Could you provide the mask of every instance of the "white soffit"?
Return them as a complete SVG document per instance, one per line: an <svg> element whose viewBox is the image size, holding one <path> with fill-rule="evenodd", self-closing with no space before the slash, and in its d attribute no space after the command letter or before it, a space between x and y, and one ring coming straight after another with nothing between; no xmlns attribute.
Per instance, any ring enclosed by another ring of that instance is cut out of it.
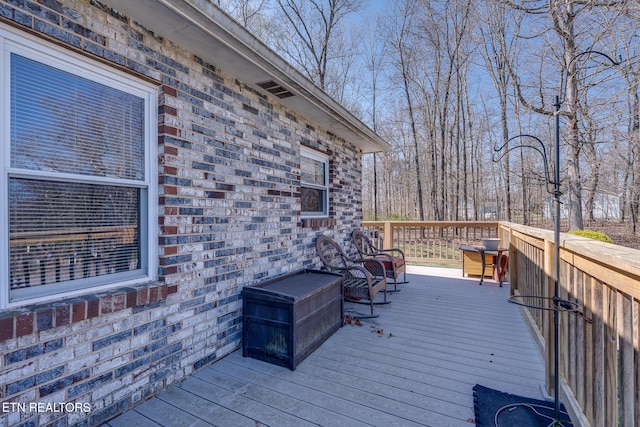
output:
<svg viewBox="0 0 640 427"><path fill-rule="evenodd" d="M301 115L311 123L329 131L362 149L364 153L369 153L390 150L390 145L347 110L317 87L278 55L253 36L209 0L102 0L119 13L132 19L157 34L183 47L258 91L267 94L274 100Z"/></svg>

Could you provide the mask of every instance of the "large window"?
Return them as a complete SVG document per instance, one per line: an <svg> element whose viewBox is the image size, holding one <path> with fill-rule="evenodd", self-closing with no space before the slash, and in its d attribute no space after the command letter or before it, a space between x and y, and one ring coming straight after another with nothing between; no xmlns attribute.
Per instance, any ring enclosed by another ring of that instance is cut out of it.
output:
<svg viewBox="0 0 640 427"><path fill-rule="evenodd" d="M316 151L301 146L301 211L303 217L324 217L328 216L328 200L329 196L328 181L328 156Z"/></svg>
<svg viewBox="0 0 640 427"><path fill-rule="evenodd" d="M2 206L7 206L0 215L3 224L2 245L9 249L3 252L0 271L1 290L0 307L56 296L73 294L88 288L112 286L153 279L155 274L153 222L155 199L152 143L154 136L156 90L151 86L74 56L70 57L57 48L46 48L11 34L0 32L3 63L1 91L5 114L1 148L7 155L2 165Z"/></svg>

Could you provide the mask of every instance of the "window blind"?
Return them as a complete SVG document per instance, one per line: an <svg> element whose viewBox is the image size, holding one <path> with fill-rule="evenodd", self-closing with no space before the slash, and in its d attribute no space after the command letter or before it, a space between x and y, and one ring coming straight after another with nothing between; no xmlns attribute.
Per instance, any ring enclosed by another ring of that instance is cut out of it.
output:
<svg viewBox="0 0 640 427"><path fill-rule="evenodd" d="M68 173L122 179L144 180L144 100L135 96L105 85L74 75L12 53L11 60L11 167L31 170Z"/></svg>

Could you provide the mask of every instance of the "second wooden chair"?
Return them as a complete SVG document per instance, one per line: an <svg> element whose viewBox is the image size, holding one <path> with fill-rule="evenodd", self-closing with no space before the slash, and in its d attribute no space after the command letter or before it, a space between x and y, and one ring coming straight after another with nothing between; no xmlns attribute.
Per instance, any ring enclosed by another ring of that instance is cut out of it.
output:
<svg viewBox="0 0 640 427"><path fill-rule="evenodd" d="M351 234L351 238L354 245L362 258L374 258L380 260L384 265L386 272L386 277L393 280L394 290L390 292L398 292L397 285L399 284L408 283L406 279L406 264L404 252L400 249L396 248L388 249L378 249L365 234L360 229L354 229ZM404 274L402 282L398 282L398 278L400 274Z"/></svg>

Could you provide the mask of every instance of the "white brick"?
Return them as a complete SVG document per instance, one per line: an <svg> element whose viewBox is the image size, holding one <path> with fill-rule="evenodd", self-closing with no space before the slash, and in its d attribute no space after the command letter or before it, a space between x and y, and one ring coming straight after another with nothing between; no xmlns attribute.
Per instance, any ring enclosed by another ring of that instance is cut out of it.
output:
<svg viewBox="0 0 640 427"><path fill-rule="evenodd" d="M44 355L38 359L38 367L40 371L47 370L51 368L74 358L74 348L68 348L61 351L50 353Z"/></svg>

